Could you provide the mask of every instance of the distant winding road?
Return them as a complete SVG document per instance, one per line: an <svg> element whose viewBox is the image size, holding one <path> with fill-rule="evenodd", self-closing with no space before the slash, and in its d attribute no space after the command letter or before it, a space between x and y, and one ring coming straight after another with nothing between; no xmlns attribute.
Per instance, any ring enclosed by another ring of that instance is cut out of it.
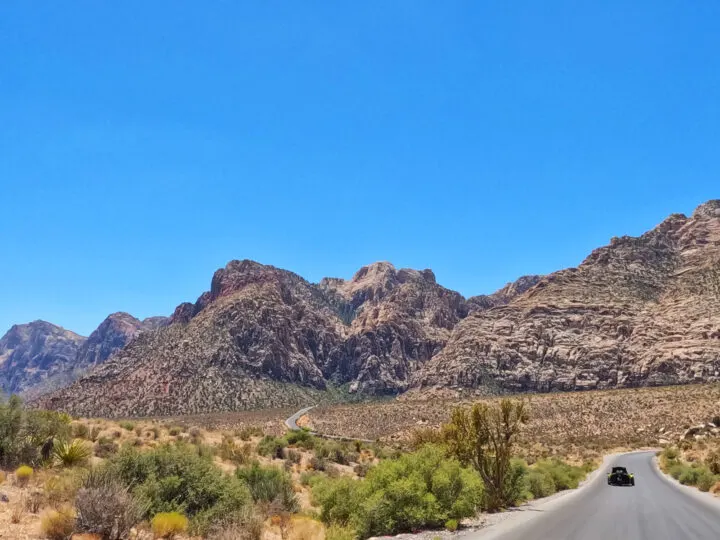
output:
<svg viewBox="0 0 720 540"><path fill-rule="evenodd" d="M589 482L578 490L545 503L540 502L496 525L468 536L474 540L685 540L720 540L720 502L709 495L676 483L659 472L653 462L654 452L640 452L620 455L608 460ZM606 472L613 465L624 466L635 475L636 487L611 487L606 484Z"/></svg>
<svg viewBox="0 0 720 540"><path fill-rule="evenodd" d="M297 421L304 415L311 410L317 406L313 405L302 409L298 411L284 421L288 429L293 430L297 430L302 429L297 425Z"/></svg>

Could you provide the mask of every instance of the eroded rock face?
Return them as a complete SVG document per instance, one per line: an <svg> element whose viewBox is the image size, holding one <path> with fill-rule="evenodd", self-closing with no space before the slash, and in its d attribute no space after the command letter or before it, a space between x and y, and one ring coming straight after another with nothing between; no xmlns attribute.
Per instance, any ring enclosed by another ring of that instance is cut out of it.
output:
<svg viewBox="0 0 720 540"><path fill-rule="evenodd" d="M594 250L579 267L560 271L540 279L533 287L504 306L473 313L457 325L446 347L412 377L413 394L513 391L545 391L674 384L720 380L720 201L711 201L698 208L690 219L677 213L641 237L613 238L610 245Z"/></svg>
<svg viewBox="0 0 720 540"><path fill-rule="evenodd" d="M140 320L127 313L117 312L108 316L88 338L79 350L74 364L74 368L85 369L100 364L106 360L115 352L121 349L142 332L156 329L168 324L168 319L164 317L153 317Z"/></svg>
<svg viewBox="0 0 720 540"><path fill-rule="evenodd" d="M4 393L20 393L33 386L40 385L48 378L68 368L73 363L78 351L86 338L44 321L36 321L26 324L14 325L0 340L0 387Z"/></svg>
<svg viewBox="0 0 720 540"><path fill-rule="evenodd" d="M350 384L353 391L376 394L396 394L406 389L411 373L440 350L457 322L468 313L463 296L437 285L432 271L398 270L388 263L377 263L361 269L351 280L325 279L317 286L290 272L250 261L233 261L213 275L211 288L193 304L182 304L175 311L169 326L139 335L124 348L69 389L54 395L45 403L84 415L165 414L293 405L307 398L308 392L324 391L328 383Z"/></svg>

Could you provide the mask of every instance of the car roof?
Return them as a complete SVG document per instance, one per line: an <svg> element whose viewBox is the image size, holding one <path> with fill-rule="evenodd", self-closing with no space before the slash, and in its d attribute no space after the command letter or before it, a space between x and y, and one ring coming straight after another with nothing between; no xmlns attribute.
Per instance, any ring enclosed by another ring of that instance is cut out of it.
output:
<svg viewBox="0 0 720 540"><path fill-rule="evenodd" d="M625 471L627 470L626 467L620 466L616 466L612 468L612 471Z"/></svg>

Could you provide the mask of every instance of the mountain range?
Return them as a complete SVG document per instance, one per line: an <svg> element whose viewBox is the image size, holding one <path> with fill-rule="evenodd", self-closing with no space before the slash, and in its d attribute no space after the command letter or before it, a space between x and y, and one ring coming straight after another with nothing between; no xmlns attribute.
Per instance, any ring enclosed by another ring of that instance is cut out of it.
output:
<svg viewBox="0 0 720 540"><path fill-rule="evenodd" d="M349 280L326 278L314 284L291 272L251 261L233 261L214 274L209 290L192 303L179 304L170 318L138 320L126 314L113 314L87 340L43 321L14 327L0 342L0 380L6 391L30 390L59 379L64 383L83 373L74 383L36 398L39 404L86 416L163 415L298 405L338 391L366 395L399 395L422 398L505 392L554 391L720 381L720 199L701 204L690 217L675 213L643 236L612 238L609 245L594 250L580 265L543 276L525 276L493 294L467 298L438 284L432 270L397 269L386 261L363 267Z"/></svg>

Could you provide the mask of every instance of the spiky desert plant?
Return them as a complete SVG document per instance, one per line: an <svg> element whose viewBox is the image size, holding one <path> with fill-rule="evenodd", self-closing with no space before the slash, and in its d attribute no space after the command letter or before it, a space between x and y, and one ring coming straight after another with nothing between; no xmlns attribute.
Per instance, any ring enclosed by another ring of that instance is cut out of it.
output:
<svg viewBox="0 0 720 540"><path fill-rule="evenodd" d="M83 440L77 439L70 441L59 441L55 443L53 450L53 455L58 464L64 467L70 467L85 464L92 454L92 450Z"/></svg>

